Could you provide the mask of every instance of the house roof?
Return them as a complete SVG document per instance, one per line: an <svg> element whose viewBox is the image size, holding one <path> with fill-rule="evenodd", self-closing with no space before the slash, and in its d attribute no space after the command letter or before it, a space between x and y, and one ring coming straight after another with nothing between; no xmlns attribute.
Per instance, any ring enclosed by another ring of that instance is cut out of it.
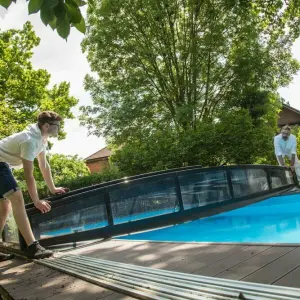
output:
<svg viewBox="0 0 300 300"><path fill-rule="evenodd" d="M300 111L286 104L283 104L283 106L282 110L279 114L279 117L278 124L280 127L286 125L300 125Z"/></svg>
<svg viewBox="0 0 300 300"><path fill-rule="evenodd" d="M92 160L94 160L108 157L112 155L112 152L106 147L105 147L100 150L89 156L90 157L85 158L85 161Z"/></svg>
<svg viewBox="0 0 300 300"><path fill-rule="evenodd" d="M300 110L297 109L287 104L283 104L283 107L292 111L297 112L295 113L300 114Z"/></svg>

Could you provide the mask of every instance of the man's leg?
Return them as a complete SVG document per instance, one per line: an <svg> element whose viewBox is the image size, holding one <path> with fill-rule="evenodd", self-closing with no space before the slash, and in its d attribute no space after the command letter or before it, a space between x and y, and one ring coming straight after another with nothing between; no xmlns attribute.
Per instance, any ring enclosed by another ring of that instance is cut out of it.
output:
<svg viewBox="0 0 300 300"><path fill-rule="evenodd" d="M1 199L0 202L0 238L1 238L4 227L6 223L7 218L10 211L11 207L10 201L7 199Z"/></svg>
<svg viewBox="0 0 300 300"><path fill-rule="evenodd" d="M11 202L14 217L19 230L24 238L26 242L27 245L30 245L35 242L35 238L32 231L27 215L25 208L25 205L22 192L19 190L8 196L7 197Z"/></svg>
<svg viewBox="0 0 300 300"><path fill-rule="evenodd" d="M19 230L24 238L27 245L28 246L27 251L27 257L30 258L37 259L46 258L52 256L53 252L44 248L36 241L31 228L27 215L24 201L22 192L19 189L11 194L5 196L11 201L14 217Z"/></svg>
<svg viewBox="0 0 300 300"><path fill-rule="evenodd" d="M16 181L8 164L0 162L0 194L4 196L1 198L6 198L10 200L12 207L14 218L18 228L24 238L27 245L27 257L37 259L49 257L53 254L52 251L44 249L35 239L27 216L23 195Z"/></svg>
<svg viewBox="0 0 300 300"><path fill-rule="evenodd" d="M298 181L300 184L300 165L295 165L295 172L297 176Z"/></svg>
<svg viewBox="0 0 300 300"><path fill-rule="evenodd" d="M1 238L2 234L7 218L11 208L10 201L6 199L1 199L0 202L0 236ZM12 254L8 254L0 253L0 262L1 262L12 259L15 256Z"/></svg>

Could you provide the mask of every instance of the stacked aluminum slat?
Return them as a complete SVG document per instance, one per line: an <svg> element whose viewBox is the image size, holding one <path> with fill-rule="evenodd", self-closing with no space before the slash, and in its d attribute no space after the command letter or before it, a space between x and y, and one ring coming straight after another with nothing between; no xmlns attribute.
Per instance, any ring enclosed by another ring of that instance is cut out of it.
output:
<svg viewBox="0 0 300 300"><path fill-rule="evenodd" d="M38 261L41 264L69 274L101 286L141 299L155 299L159 300L170 299L179 300L188 299L192 300L197 299L228 299L275 300L300 299L300 291L299 289L236 281L202 276L163 270L154 269L121 263L83 256L75 255L65 255L60 257Z"/></svg>

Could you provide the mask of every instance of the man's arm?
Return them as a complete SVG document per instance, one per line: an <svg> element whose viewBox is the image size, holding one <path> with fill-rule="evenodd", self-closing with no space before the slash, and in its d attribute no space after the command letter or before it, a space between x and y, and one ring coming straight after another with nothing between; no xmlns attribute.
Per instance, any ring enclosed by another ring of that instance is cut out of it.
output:
<svg viewBox="0 0 300 300"><path fill-rule="evenodd" d="M290 160L291 167L294 167L296 158L296 155L294 154L292 154L291 161Z"/></svg>
<svg viewBox="0 0 300 300"><path fill-rule="evenodd" d="M285 166L285 163L283 158L282 155L279 155L277 156L280 166Z"/></svg>
<svg viewBox="0 0 300 300"><path fill-rule="evenodd" d="M297 141L295 137L293 140L293 142L291 152L292 154L290 163L292 171L294 171L295 167L294 169L295 164L297 149Z"/></svg>
<svg viewBox="0 0 300 300"><path fill-rule="evenodd" d="M33 162L28 160L22 159L24 171L24 174L29 193L32 200L35 206L43 213L49 212L51 210L51 206L45 201L41 201L39 198L36 186L36 183L33 174L33 168L34 170Z"/></svg>
<svg viewBox="0 0 300 300"><path fill-rule="evenodd" d="M51 193L54 194L55 192L55 186L53 181L51 169L49 164L46 158L45 152L42 152L38 155L37 160L38 158L39 167L41 171L43 177Z"/></svg>
<svg viewBox="0 0 300 300"><path fill-rule="evenodd" d="M285 164L281 151L279 143L277 139L275 137L274 142L274 144L275 154L277 158L280 165L280 166L284 166Z"/></svg>
<svg viewBox="0 0 300 300"><path fill-rule="evenodd" d="M38 157L39 167L43 176L44 179L49 189L52 194L58 194L65 193L67 190L61 187L57 188L55 186L52 175L51 168L46 158L46 155L44 151L38 155Z"/></svg>

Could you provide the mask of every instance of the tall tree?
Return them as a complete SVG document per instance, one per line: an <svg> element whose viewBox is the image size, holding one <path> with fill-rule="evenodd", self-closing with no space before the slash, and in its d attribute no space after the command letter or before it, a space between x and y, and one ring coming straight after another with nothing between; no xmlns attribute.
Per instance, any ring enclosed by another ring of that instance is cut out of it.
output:
<svg viewBox="0 0 300 300"><path fill-rule="evenodd" d="M77 99L69 95L70 89L70 84L66 82L55 85L50 89L47 88L50 79L50 75L46 70L38 69L34 69L31 63L32 52L33 48L39 45L40 40L35 34L31 24L28 22L24 25L22 30L11 30L0 32L0 139L21 130L27 125L34 122L39 111L44 110L54 110L66 118L74 118L70 109L78 103ZM66 135L63 129L60 134L60 139Z"/></svg>
<svg viewBox="0 0 300 300"><path fill-rule="evenodd" d="M183 136L187 133L197 132L205 124L216 125L224 114L241 113L248 108L252 120L250 125L255 127L268 126L262 132L271 132L270 128L276 126L276 118L280 105L277 88L288 84L299 69L299 63L292 57L291 48L293 42L300 34L296 26L299 21L299 5L297 1L290 1L287 5L282 1L271 1L187 0L131 0L125 1L113 0L105 1L97 2L88 15L89 30L83 44L83 49L87 54L92 70L97 73L97 77L87 76L85 82L86 89L91 92L94 105L82 108L83 114L82 120L94 134L104 134L109 140L118 145L123 145L137 139L170 129L176 136Z"/></svg>

